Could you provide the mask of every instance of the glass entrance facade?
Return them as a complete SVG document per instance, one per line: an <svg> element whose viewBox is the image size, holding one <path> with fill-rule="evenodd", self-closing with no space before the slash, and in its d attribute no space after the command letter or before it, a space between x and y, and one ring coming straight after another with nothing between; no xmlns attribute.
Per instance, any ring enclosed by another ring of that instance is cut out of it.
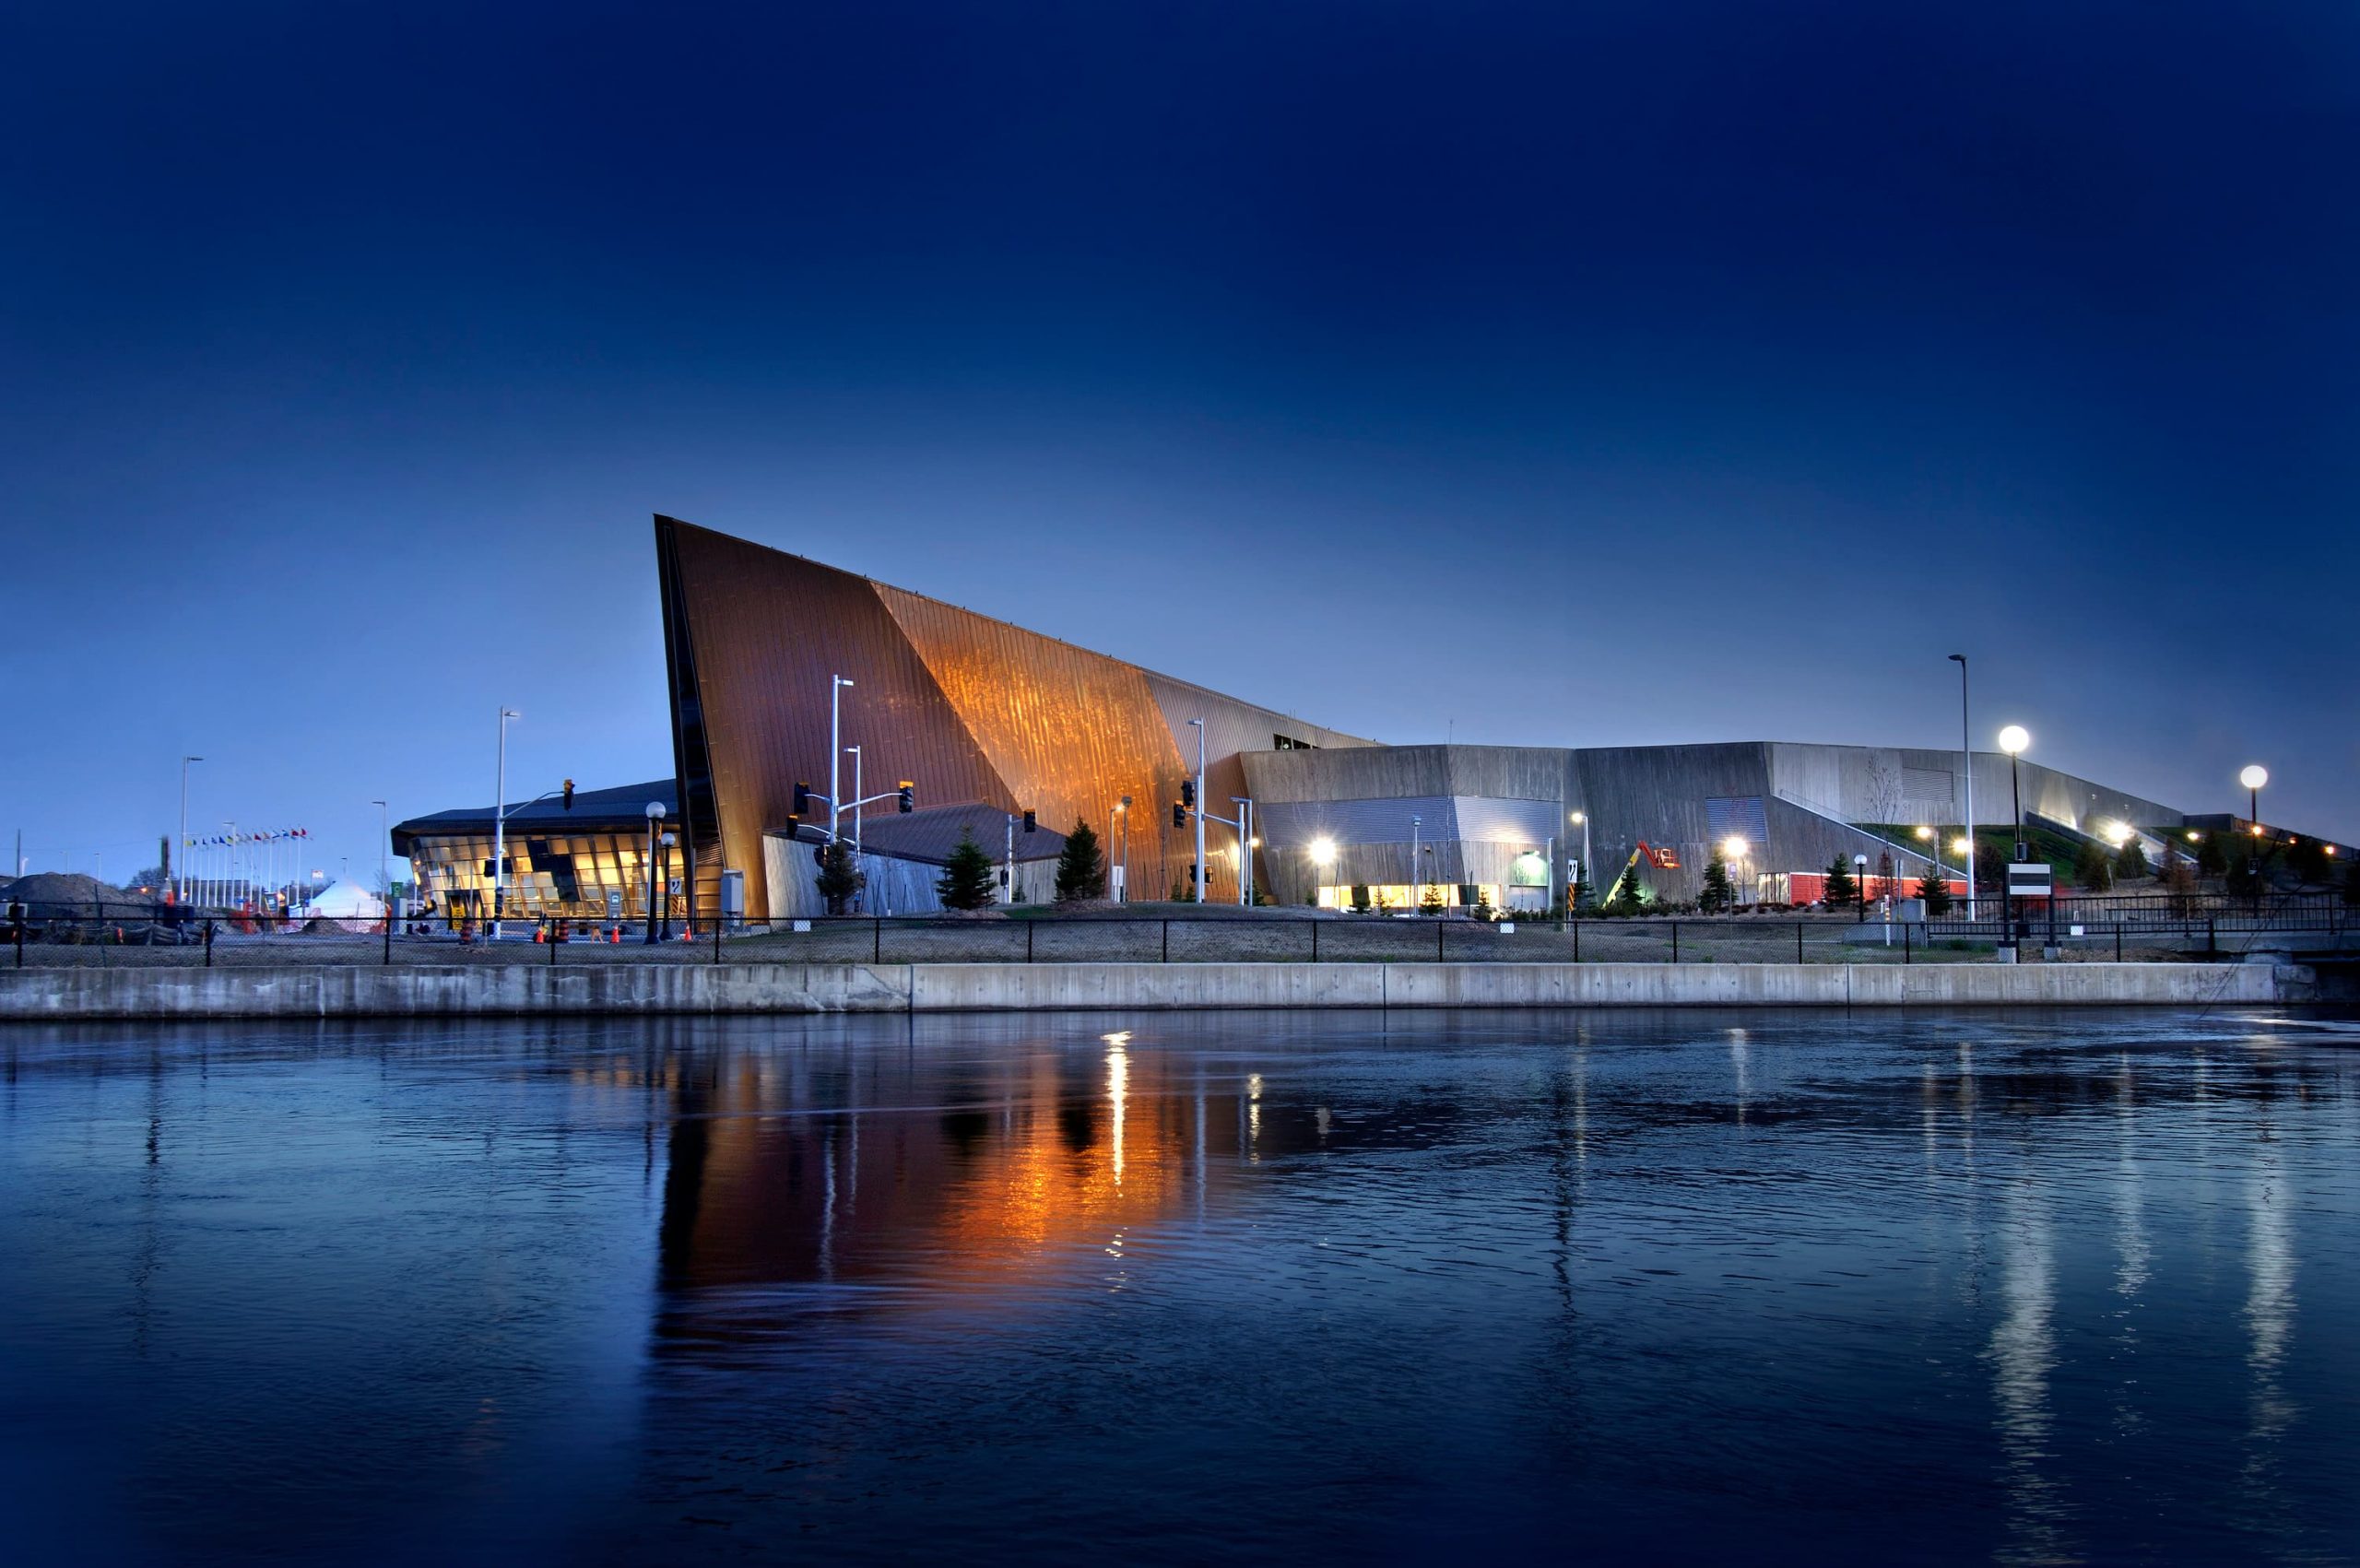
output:
<svg viewBox="0 0 2360 1568"><path fill-rule="evenodd" d="M647 912L647 861L645 833L590 833L569 835L512 834L506 838L505 911L520 917L643 917ZM493 840L488 833L418 836L411 843L411 860L419 890L437 914L487 915L491 911ZM685 916L688 865L680 846L668 849L666 881L681 885L669 901L674 916Z"/></svg>

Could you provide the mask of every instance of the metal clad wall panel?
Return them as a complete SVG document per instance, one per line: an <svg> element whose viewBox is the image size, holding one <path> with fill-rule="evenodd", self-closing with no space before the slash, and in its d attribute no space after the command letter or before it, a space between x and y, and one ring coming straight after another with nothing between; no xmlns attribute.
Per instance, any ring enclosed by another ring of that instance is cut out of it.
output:
<svg viewBox="0 0 2360 1568"><path fill-rule="evenodd" d="M1458 837L1462 842L1538 847L1552 835L1563 838L1556 826L1557 808L1556 800L1538 801L1460 796L1453 798Z"/></svg>
<svg viewBox="0 0 2360 1568"><path fill-rule="evenodd" d="M1122 795L1134 797L1129 833L1134 897L1162 898L1193 857L1193 830L1173 830L1168 812L1194 762L1193 737L1184 755L1173 714L1207 716L1210 805L1230 813L1229 796L1245 793L1237 751L1268 747L1279 733L1337 748L1375 744L1189 685L964 609L685 523L658 519L659 543L668 536L678 570L665 576L667 611L692 644L697 699L711 763L721 864L748 871L749 908L768 906L762 833L785 824L798 779L824 792L829 769L829 677L840 673L857 683L844 695L843 743L862 746L867 785L875 792L912 777L926 807L978 800L1003 811L1035 809L1043 825L1063 831L1080 816L1109 837L1108 855L1119 855L1121 836L1108 816ZM1215 826L1208 831L1214 896L1234 898L1233 833Z"/></svg>
<svg viewBox="0 0 2360 1568"><path fill-rule="evenodd" d="M681 593L696 664L725 864L747 871L749 908L768 907L762 833L786 822L797 780L824 792L829 772L829 679L839 672L858 683L844 694L843 740L862 746L867 779L914 778L927 805L979 799L1007 808L1011 797L867 579L683 523L675 525Z"/></svg>

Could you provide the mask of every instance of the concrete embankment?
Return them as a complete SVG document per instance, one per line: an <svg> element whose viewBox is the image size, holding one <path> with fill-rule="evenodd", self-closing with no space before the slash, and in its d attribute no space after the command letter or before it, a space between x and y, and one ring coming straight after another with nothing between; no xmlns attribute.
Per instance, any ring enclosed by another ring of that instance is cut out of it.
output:
<svg viewBox="0 0 2360 1568"><path fill-rule="evenodd" d="M0 972L0 1020L667 1014L1362 1008L2159 1006L2297 1002L2314 999L2311 972L2299 966L2261 964L2083 963L2049 965L1461 964L1161 964L700 965L619 964L566 968L525 965L162 969L33 969Z"/></svg>

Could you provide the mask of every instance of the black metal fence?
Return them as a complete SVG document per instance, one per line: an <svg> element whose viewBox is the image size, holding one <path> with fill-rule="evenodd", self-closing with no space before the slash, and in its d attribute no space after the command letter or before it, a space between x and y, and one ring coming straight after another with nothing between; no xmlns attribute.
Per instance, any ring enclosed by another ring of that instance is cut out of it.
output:
<svg viewBox="0 0 2360 1568"><path fill-rule="evenodd" d="M0 961L21 967L197 967L338 964L886 963L1129 961L1136 962L1861 962L1975 961L2020 934L2025 945L2047 945L2048 910L2031 905L2013 928L1995 900L1973 920L1961 914L1917 925L1866 923L1846 914L1503 921L1279 912L1079 915L984 914L820 918L776 922L659 922L653 937L644 923L525 916L493 924L465 916L300 922L261 915L209 915L148 904L9 908L0 927ZM2236 953L2280 933L2339 938L2360 914L2336 900L2294 898L2253 902L2201 898L2058 900L2058 944L2069 958L2174 958L2194 952Z"/></svg>
<svg viewBox="0 0 2360 1568"><path fill-rule="evenodd" d="M2263 936L2338 939L2360 927L2360 911L2337 893L2272 893L2258 897L2195 893L2180 895L2076 896L2018 901L2012 910L2004 897L1981 900L1973 919L1959 911L1926 923L1931 938L2060 943L2136 938L2149 943L2164 939L2184 949L2212 951L2251 945L2250 939Z"/></svg>

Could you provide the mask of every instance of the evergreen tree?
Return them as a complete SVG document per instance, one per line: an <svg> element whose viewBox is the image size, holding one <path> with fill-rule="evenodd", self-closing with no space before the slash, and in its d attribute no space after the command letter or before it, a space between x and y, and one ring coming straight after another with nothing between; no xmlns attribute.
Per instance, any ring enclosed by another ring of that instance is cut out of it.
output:
<svg viewBox="0 0 2360 1568"><path fill-rule="evenodd" d="M2151 867L2147 860L2142 843L2139 836L2133 834L2126 840L2115 856L2114 870L2118 879L2145 878L2151 874Z"/></svg>
<svg viewBox="0 0 2360 1568"><path fill-rule="evenodd" d="M1351 907L1356 914L1367 914L1372 906L1372 898L1369 886L1364 884L1353 884L1351 889Z"/></svg>
<svg viewBox="0 0 2360 1568"><path fill-rule="evenodd" d="M2228 867L2226 857L2214 834L2207 833L2200 837L2196 849L2195 867L2199 875L2215 877L2225 875Z"/></svg>
<svg viewBox="0 0 2360 1568"><path fill-rule="evenodd" d="M1430 883L1423 885L1419 913L1428 915L1441 915L1446 907L1440 885Z"/></svg>
<svg viewBox="0 0 2360 1568"><path fill-rule="evenodd" d="M1077 820L1060 855L1056 874L1055 897L1059 902L1103 899L1105 895L1106 871L1097 835L1086 820Z"/></svg>
<svg viewBox="0 0 2360 1568"><path fill-rule="evenodd" d="M1720 850L1717 846L1704 872L1702 887L1697 902L1698 911L1710 914L1727 912L1734 903L1734 886L1726 862Z"/></svg>
<svg viewBox="0 0 2360 1568"><path fill-rule="evenodd" d="M1594 890L1589 880L1587 867L1584 866L1576 874L1568 890L1569 907L1576 910L1594 900Z"/></svg>
<svg viewBox="0 0 2360 1568"><path fill-rule="evenodd" d="M2102 892L2110 889L2112 878L2112 859L2104 848L2096 843L2085 841L2078 847L2072 873L2073 886L2085 891Z"/></svg>
<svg viewBox="0 0 2360 1568"><path fill-rule="evenodd" d="M1643 907L1646 900L1646 889L1641 875L1642 869L1646 863L1646 856L1640 854L1631 860L1610 896L1609 905L1625 910L1636 910Z"/></svg>
<svg viewBox="0 0 2360 1568"><path fill-rule="evenodd" d="M1824 897L1825 905L1831 910L1854 904L1858 898L1858 887L1854 878L1849 862L1839 854L1828 867Z"/></svg>
<svg viewBox="0 0 2360 1568"><path fill-rule="evenodd" d="M1918 885L1918 895L1924 902L1927 915L1930 918L1943 916L1951 912L1953 901L1947 878L1938 867L1929 865L1925 869Z"/></svg>
<svg viewBox="0 0 2360 1568"><path fill-rule="evenodd" d="M971 912L989 907L996 892L993 863L970 832L962 832L962 840L952 852L936 888L945 908Z"/></svg>
<svg viewBox="0 0 2360 1568"><path fill-rule="evenodd" d="M820 849L817 890L825 902L827 914L841 915L848 912L851 902L866 886L866 879L849 842L841 838Z"/></svg>

